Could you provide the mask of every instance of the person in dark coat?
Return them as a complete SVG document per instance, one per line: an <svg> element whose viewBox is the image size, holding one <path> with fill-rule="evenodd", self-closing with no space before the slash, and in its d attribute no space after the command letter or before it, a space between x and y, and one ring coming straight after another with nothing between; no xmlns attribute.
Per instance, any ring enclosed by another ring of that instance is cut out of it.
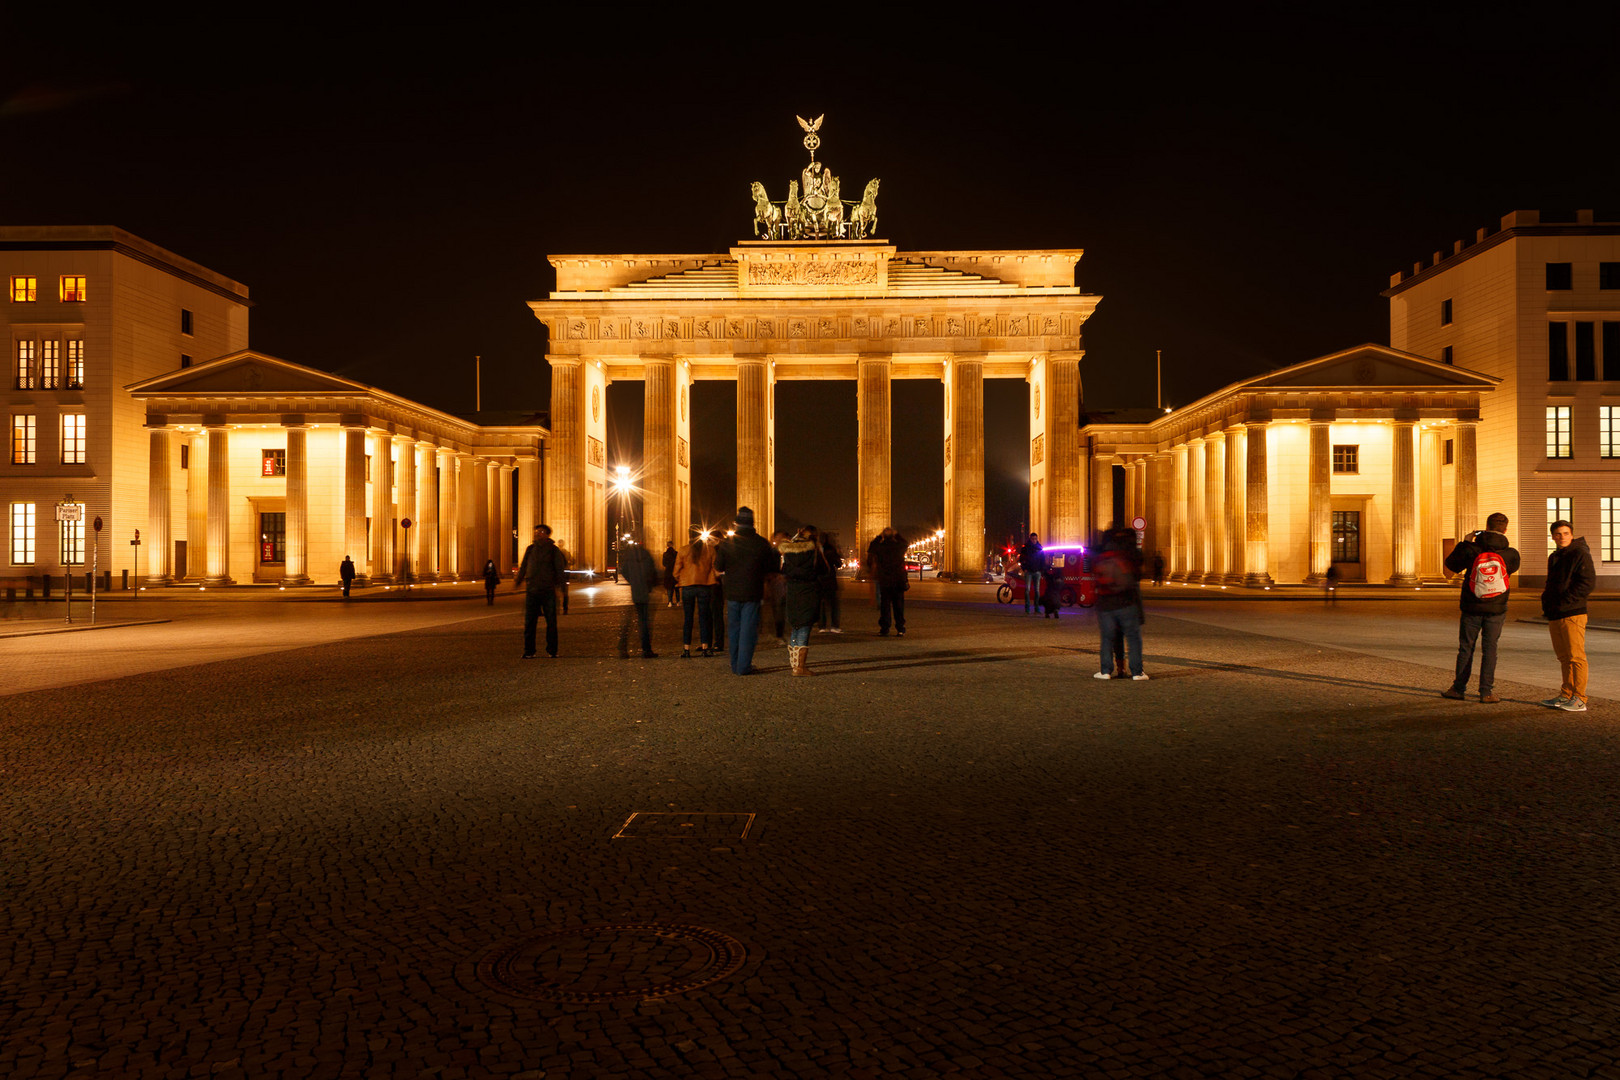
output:
<svg viewBox="0 0 1620 1080"><path fill-rule="evenodd" d="M487 560L484 566L482 575L486 590L487 602L490 606L494 604L495 593L500 581L501 575L495 562L492 558Z"/></svg>
<svg viewBox="0 0 1620 1080"><path fill-rule="evenodd" d="M679 585L677 579L675 569L678 557L679 557L672 540L667 542L665 551L662 556L664 583L667 593L668 606L672 607L676 606Z"/></svg>
<svg viewBox="0 0 1620 1080"><path fill-rule="evenodd" d="M356 569L352 557L346 555L340 566L340 579L342 587L342 595L347 599L350 595L352 584L356 576Z"/></svg>
<svg viewBox="0 0 1620 1080"><path fill-rule="evenodd" d="M628 657L628 641L630 624L633 616L639 625L642 658L656 658L657 654L652 651L650 599L651 591L659 582L659 574L651 555L639 541L639 536L620 544L618 575L630 586L632 606L625 611L619 630L618 649L620 657Z"/></svg>
<svg viewBox="0 0 1620 1080"><path fill-rule="evenodd" d="M1585 642L1588 614L1587 599L1595 585L1595 568L1584 537L1574 537L1572 524L1565 519L1552 523L1550 531L1555 547L1548 557L1547 575L1541 599L1542 612L1548 622L1552 643L1561 666L1562 682L1558 696L1542 701L1543 705L1574 712L1587 711L1587 668Z"/></svg>
<svg viewBox="0 0 1620 1080"><path fill-rule="evenodd" d="M1475 532L1454 547L1444 564L1448 571L1463 574L1460 602L1459 646L1453 684L1441 693L1448 699L1463 700L1472 669L1476 640L1482 645L1479 678L1480 701L1494 704L1500 700L1493 692L1498 640L1505 620L1509 594L1509 577L1520 569L1520 554L1508 544L1505 531L1510 521L1505 514L1493 513L1487 518L1485 530Z"/></svg>
<svg viewBox="0 0 1620 1080"><path fill-rule="evenodd" d="M766 575L779 571L780 555L755 529L752 508L742 506L737 512L734 532L716 549L715 570L721 577L726 604L726 624L731 671L739 676L753 673L752 659L759 627L760 610L765 588Z"/></svg>
<svg viewBox="0 0 1620 1080"><path fill-rule="evenodd" d="M818 590L822 609L819 617L821 633L841 634L841 618L839 584L837 573L843 566L843 558L830 533L821 535L822 552L825 557L826 569L825 575L818 581Z"/></svg>
<svg viewBox="0 0 1620 1080"><path fill-rule="evenodd" d="M785 580L785 614L789 629L788 651L791 674L796 676L813 675L807 665L808 640L820 606L820 583L828 572L826 560L816 528L806 525L790 540L785 540L776 545L782 557L782 573Z"/></svg>
<svg viewBox="0 0 1620 1080"><path fill-rule="evenodd" d="M558 654L557 603L559 591L565 588L567 563L562 551L552 540L550 525L541 524L534 527L534 541L526 549L514 581L514 590L527 584L524 623L524 659L535 658L537 620L543 613L546 621L546 650L549 657L555 658Z"/></svg>
<svg viewBox="0 0 1620 1080"><path fill-rule="evenodd" d="M904 593L910 587L905 565L907 541L892 526L884 528L869 544L867 555L868 568L874 579L879 610L879 624L880 636L888 636L891 622L899 637L905 635Z"/></svg>
<svg viewBox="0 0 1620 1080"><path fill-rule="evenodd" d="M1141 559L1133 530L1114 528L1104 533L1092 569L1096 590L1095 608L1097 612L1100 638L1100 669L1094 677L1100 679L1123 678L1127 673L1116 654L1123 644L1130 679L1137 681L1149 680L1143 669L1141 628L1143 620L1140 588Z"/></svg>
<svg viewBox="0 0 1620 1080"><path fill-rule="evenodd" d="M1047 565L1043 547L1039 542L1037 534L1031 531L1019 550L1020 573L1024 580L1025 589L1024 602L1026 617L1040 604L1040 596L1044 575Z"/></svg>

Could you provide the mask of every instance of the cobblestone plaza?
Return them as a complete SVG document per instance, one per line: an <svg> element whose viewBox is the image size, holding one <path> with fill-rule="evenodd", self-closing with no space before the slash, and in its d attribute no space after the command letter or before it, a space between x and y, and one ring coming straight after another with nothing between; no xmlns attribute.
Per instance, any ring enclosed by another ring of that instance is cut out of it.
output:
<svg viewBox="0 0 1620 1080"><path fill-rule="evenodd" d="M154 602L165 624L1 641L0 811L0 1076L970 1077L1620 1077L1616 895L1620 843L1612 786L1620 734L1598 681L1612 645L1594 639L1594 711L1578 717L1535 706L1558 676L1542 627L1509 621L1498 707L1439 699L1447 675L1404 641L1455 641L1454 598L1313 612L1308 634L1260 600L1218 605L1149 598L1146 683L1098 682L1094 618L1039 620L932 585L916 588L906 638L877 638L869 605L850 595L841 638L813 638L814 679L788 680L780 650L762 650L763 677L731 678L722 659L679 661L674 614L659 611L656 661L616 658L621 607L579 605L563 622L561 660L519 663L519 600L336 604ZM164 644L189 635L215 644L181 663Z"/></svg>

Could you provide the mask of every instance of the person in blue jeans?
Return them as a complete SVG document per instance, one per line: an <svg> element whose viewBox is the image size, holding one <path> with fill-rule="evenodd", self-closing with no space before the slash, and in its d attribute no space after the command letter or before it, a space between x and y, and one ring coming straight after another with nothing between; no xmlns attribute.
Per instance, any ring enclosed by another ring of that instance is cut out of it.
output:
<svg viewBox="0 0 1620 1080"><path fill-rule="evenodd" d="M1140 590L1141 560L1133 530L1114 528L1105 533L1092 567L1096 588L1096 603L1100 640L1100 669L1093 677L1099 679L1115 678L1115 640L1123 636L1128 664L1129 677L1137 682L1149 680L1143 669L1141 629L1143 615Z"/></svg>
<svg viewBox="0 0 1620 1080"><path fill-rule="evenodd" d="M1020 545L1019 556L1020 572L1025 584L1024 603L1026 616L1040 607L1041 589L1043 574L1047 567L1043 548L1036 533L1030 532L1024 544Z"/></svg>
<svg viewBox="0 0 1620 1080"><path fill-rule="evenodd" d="M757 636L766 575L780 569L780 555L768 541L756 532L752 508L744 506L738 509L733 533L716 550L714 567L721 580L726 603L726 624L731 672L738 675L753 674L752 660Z"/></svg>

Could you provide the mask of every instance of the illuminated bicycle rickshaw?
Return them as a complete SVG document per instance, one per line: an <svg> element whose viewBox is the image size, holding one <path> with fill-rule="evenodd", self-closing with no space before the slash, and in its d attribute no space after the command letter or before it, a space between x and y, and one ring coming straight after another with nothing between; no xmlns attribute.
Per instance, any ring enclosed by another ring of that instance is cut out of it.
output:
<svg viewBox="0 0 1620 1080"><path fill-rule="evenodd" d="M1095 603L1096 591L1094 578L1087 566L1084 547L1080 545L1047 546L1044 550L1050 568L1056 571L1059 607L1079 606L1089 608ZM1021 568L1014 567L1008 570L996 594L997 600L1004 604L1022 602L1025 596L1025 579ZM1043 574L1041 580L1039 600L1043 599L1052 576Z"/></svg>

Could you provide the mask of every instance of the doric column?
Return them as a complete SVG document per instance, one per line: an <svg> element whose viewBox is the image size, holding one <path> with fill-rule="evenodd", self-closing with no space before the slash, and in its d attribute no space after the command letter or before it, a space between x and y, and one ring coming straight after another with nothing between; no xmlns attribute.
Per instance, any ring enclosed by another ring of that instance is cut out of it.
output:
<svg viewBox="0 0 1620 1080"><path fill-rule="evenodd" d="M498 465L497 483L499 496L498 501L499 509L495 542L497 567L501 569L503 576L507 576L515 562L513 547L514 514L512 481L514 469L508 462Z"/></svg>
<svg viewBox="0 0 1620 1080"><path fill-rule="evenodd" d="M148 525L146 538L147 558L147 583L152 584L167 584L172 581L170 524L171 516L172 435L167 427L156 427L149 430L149 474Z"/></svg>
<svg viewBox="0 0 1620 1080"><path fill-rule="evenodd" d="M1185 581L1189 579L1190 538L1188 524L1190 509L1190 447L1186 442L1172 446L1171 453L1173 464L1173 489L1171 501L1171 577L1178 581Z"/></svg>
<svg viewBox="0 0 1620 1080"><path fill-rule="evenodd" d="M861 355L857 360L858 483L857 502L857 533L853 550L862 555L873 538L892 524L891 453L891 359L885 355Z"/></svg>
<svg viewBox="0 0 1620 1080"><path fill-rule="evenodd" d="M283 583L294 585L308 584L310 580L308 569L308 531L307 428L301 423L283 423L286 441L285 561Z"/></svg>
<svg viewBox="0 0 1620 1080"><path fill-rule="evenodd" d="M1086 461L1081 459L1078 420L1080 389L1079 363L1083 354L1079 352L1057 352L1047 358L1047 394L1046 411L1049 418L1046 453L1049 515L1047 542L1059 544L1085 543L1087 539L1084 510Z"/></svg>
<svg viewBox="0 0 1620 1080"><path fill-rule="evenodd" d="M1140 511L1137 503L1136 488L1136 478L1138 466L1138 461L1128 460L1123 463L1124 476L1123 513L1122 527L1129 527L1130 523Z"/></svg>
<svg viewBox="0 0 1620 1080"><path fill-rule="evenodd" d="M582 565L588 565L589 559L585 549L586 473L585 384L581 362L578 358L547 355L551 369L551 436L548 448L550 459L546 473L545 505L555 542ZM454 565L447 561L444 566L451 569ZM531 537L522 537L526 545Z"/></svg>
<svg viewBox="0 0 1620 1080"><path fill-rule="evenodd" d="M1098 536L1112 526L1114 517L1113 478L1113 458L1099 453L1093 457L1092 469L1093 523L1093 537Z"/></svg>
<svg viewBox="0 0 1620 1080"><path fill-rule="evenodd" d="M394 561L396 579L403 582L413 578L420 572L417 543L419 535L416 507L417 481L415 439L404 436L395 436L393 443L393 454L396 465L396 515L399 522L412 521L408 529L401 524Z"/></svg>
<svg viewBox="0 0 1620 1080"><path fill-rule="evenodd" d="M1187 580L1196 583L1203 582L1209 569L1207 540L1208 528L1206 506L1207 486L1207 453L1205 441L1199 438L1189 441L1188 490L1188 543Z"/></svg>
<svg viewBox="0 0 1620 1080"><path fill-rule="evenodd" d="M1415 586L1420 582L1417 573L1417 539L1415 461L1415 422L1408 419L1395 419L1391 426L1392 450L1392 575L1387 584L1401 586Z"/></svg>
<svg viewBox="0 0 1620 1080"><path fill-rule="evenodd" d="M229 572L230 513L229 442L228 429L223 423L207 425L208 439L208 493L207 506L208 572L203 581L204 585L227 585L234 584Z"/></svg>
<svg viewBox="0 0 1620 1080"><path fill-rule="evenodd" d="M472 499L470 523L469 556L463 563L467 573L474 578L481 577L484 561L490 557L490 485L488 462L481 458L469 458L471 491Z"/></svg>
<svg viewBox="0 0 1620 1080"><path fill-rule="evenodd" d="M1080 439L1074 456L1077 498L1078 522L1075 542L1091 546L1096 531L1091 521L1092 511L1089 497L1091 473L1091 452L1088 439ZM1054 522L1056 519L1055 506L1052 512Z"/></svg>
<svg viewBox="0 0 1620 1080"><path fill-rule="evenodd" d="M478 553L478 503L482 485L472 455L460 452L456 456L458 503L458 550L456 568L460 580L476 580L481 567L481 559Z"/></svg>
<svg viewBox="0 0 1620 1080"><path fill-rule="evenodd" d="M533 527L540 522L538 516L540 512L539 457L537 451L520 451L517 458L517 497L515 527L519 557L533 538Z"/></svg>
<svg viewBox="0 0 1620 1080"><path fill-rule="evenodd" d="M439 575L441 581L454 581L460 579L461 525L461 490L458 471L459 459L454 450L441 448L437 451L440 479L440 528ZM558 371L554 366L554 379Z"/></svg>
<svg viewBox="0 0 1620 1080"><path fill-rule="evenodd" d="M1133 517L1138 516L1147 519L1151 516L1149 496L1150 473L1153 467L1152 456L1137 459L1134 476L1135 496ZM1142 543L1146 542L1145 529Z"/></svg>
<svg viewBox="0 0 1620 1080"><path fill-rule="evenodd" d="M679 542L684 539L685 529L676 530L676 435L678 398L676 386L676 364L672 358L646 358L644 365L644 430L642 475L639 484L642 494L644 541L647 550L660 558L667 540Z"/></svg>
<svg viewBox="0 0 1620 1080"><path fill-rule="evenodd" d="M1226 535L1225 476L1225 444L1223 434L1216 432L1205 439L1205 557L1206 581L1212 584L1223 584L1229 571Z"/></svg>
<svg viewBox="0 0 1620 1080"><path fill-rule="evenodd" d="M393 557L393 525L394 521L392 461L392 437L385 432L378 432L373 439L372 452L371 561L371 582L392 583L394 570Z"/></svg>
<svg viewBox="0 0 1620 1080"><path fill-rule="evenodd" d="M414 528L418 580L426 582L437 581L440 566L438 452L436 445L429 442L416 443L421 455L417 487L416 524Z"/></svg>
<svg viewBox="0 0 1620 1080"><path fill-rule="evenodd" d="M1156 553L1165 557L1167 569L1173 553L1173 530L1171 509L1175 485L1174 455L1163 451L1152 454L1152 472L1149 493L1149 504L1147 545L1150 554Z"/></svg>
<svg viewBox="0 0 1620 1080"><path fill-rule="evenodd" d="M363 585L369 581L368 572L369 553L367 540L366 473L367 430L362 426L346 426L343 430L344 456L344 556L353 559L356 566L356 582ZM332 573L336 575L338 568L333 566Z"/></svg>
<svg viewBox="0 0 1620 1080"><path fill-rule="evenodd" d="M1306 579L1306 584L1319 585L1325 581L1331 562L1331 466L1330 421L1313 419L1309 423L1307 475L1308 497L1309 574Z"/></svg>
<svg viewBox="0 0 1620 1080"><path fill-rule="evenodd" d="M952 399L951 420L947 433L952 445L950 504L946 508L948 541L951 546L951 568L961 580L977 581L983 573L985 549L983 389L983 360L981 355L957 355L951 359L947 373L949 392Z"/></svg>
<svg viewBox="0 0 1620 1080"><path fill-rule="evenodd" d="M1484 527L1478 516L1477 501L1477 468L1476 439L1477 421L1461 421L1457 424L1454 451L1454 482L1455 542L1461 542L1469 533Z"/></svg>
<svg viewBox="0 0 1620 1080"><path fill-rule="evenodd" d="M1266 588L1274 583L1269 573L1269 509L1267 441L1268 424L1263 421L1251 421L1246 426L1246 491L1245 508L1246 528L1245 585Z"/></svg>
<svg viewBox="0 0 1620 1080"><path fill-rule="evenodd" d="M1243 429L1239 426L1230 428L1223 433L1225 442L1224 453L1226 472L1224 489L1223 534L1226 551L1224 562L1226 584L1241 585L1245 580L1246 524L1244 509L1246 498L1246 466Z"/></svg>
<svg viewBox="0 0 1620 1080"><path fill-rule="evenodd" d="M770 393L767 360L756 356L738 356L736 392L737 398L737 507L747 506L754 510L756 527L760 534L768 536L772 519L770 500Z"/></svg>
<svg viewBox="0 0 1620 1080"><path fill-rule="evenodd" d="M185 580L200 580L207 575L207 473L207 440L205 435L193 434L186 437L187 457L187 515L186 522L187 562Z"/></svg>
<svg viewBox="0 0 1620 1080"><path fill-rule="evenodd" d="M1441 579L1443 572L1440 526L1441 496L1441 432L1433 425L1421 429L1418 468L1419 548L1417 572L1421 579L1431 581Z"/></svg>

